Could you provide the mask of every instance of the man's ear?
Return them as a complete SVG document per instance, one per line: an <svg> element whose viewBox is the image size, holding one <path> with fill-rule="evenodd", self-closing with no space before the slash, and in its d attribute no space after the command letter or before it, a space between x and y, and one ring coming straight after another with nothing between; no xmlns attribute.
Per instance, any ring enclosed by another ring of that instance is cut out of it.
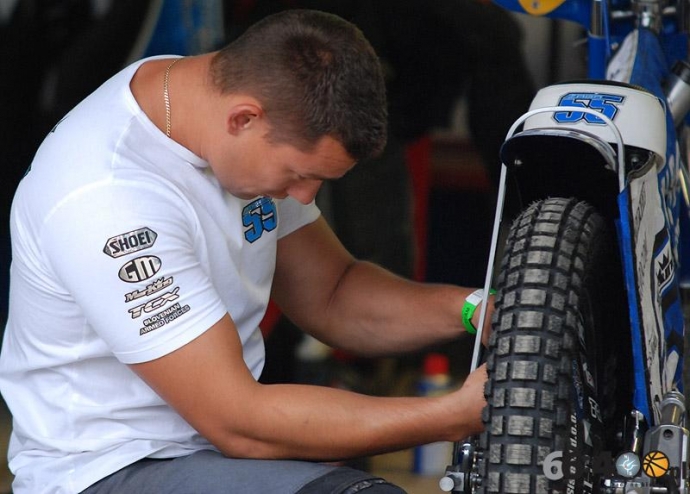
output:
<svg viewBox="0 0 690 494"><path fill-rule="evenodd" d="M263 109L258 105L250 103L241 103L233 106L231 108L227 118L227 130L229 134L236 135L240 133L240 132L253 126L263 117Z"/></svg>

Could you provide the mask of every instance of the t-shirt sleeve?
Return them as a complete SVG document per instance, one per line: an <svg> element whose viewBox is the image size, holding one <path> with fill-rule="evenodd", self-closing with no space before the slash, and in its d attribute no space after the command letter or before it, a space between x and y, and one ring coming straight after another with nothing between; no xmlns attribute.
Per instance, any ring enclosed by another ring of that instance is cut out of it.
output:
<svg viewBox="0 0 690 494"><path fill-rule="evenodd" d="M305 205L290 197L279 201L280 216L278 237L281 238L314 221L320 216L320 211L313 200L310 204Z"/></svg>
<svg viewBox="0 0 690 494"><path fill-rule="evenodd" d="M203 234L193 210L184 197L171 188L133 182L117 181L90 186L74 193L60 204L47 219L42 230L41 240L47 247L47 262L65 289L64 297L73 298L75 310L83 311L84 332L95 332L119 360L125 363L138 363L158 358L177 349L196 338L223 317L227 312L200 260L206 255Z"/></svg>

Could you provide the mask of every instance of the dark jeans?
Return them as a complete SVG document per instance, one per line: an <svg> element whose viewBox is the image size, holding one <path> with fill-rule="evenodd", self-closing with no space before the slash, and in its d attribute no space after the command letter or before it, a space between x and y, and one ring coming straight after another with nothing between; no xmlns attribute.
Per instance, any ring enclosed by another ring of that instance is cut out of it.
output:
<svg viewBox="0 0 690 494"><path fill-rule="evenodd" d="M350 468L302 461L230 459L214 451L200 451L188 456L170 459L144 459L126 467L100 481L83 491L82 494L118 494L129 492L140 494L219 494L223 493L242 494L270 493L277 494L405 494L404 490L370 474Z"/></svg>

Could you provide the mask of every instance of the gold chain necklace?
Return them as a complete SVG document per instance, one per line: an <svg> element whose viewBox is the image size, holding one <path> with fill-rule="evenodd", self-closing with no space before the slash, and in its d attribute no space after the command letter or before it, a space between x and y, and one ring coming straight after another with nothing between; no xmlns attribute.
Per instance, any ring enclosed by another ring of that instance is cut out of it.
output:
<svg viewBox="0 0 690 494"><path fill-rule="evenodd" d="M167 67L165 71L164 78L163 94L165 107L166 117L166 135L169 139L171 135L171 113L169 93L169 78L171 69L176 63L182 59L182 58L177 58L171 63Z"/></svg>

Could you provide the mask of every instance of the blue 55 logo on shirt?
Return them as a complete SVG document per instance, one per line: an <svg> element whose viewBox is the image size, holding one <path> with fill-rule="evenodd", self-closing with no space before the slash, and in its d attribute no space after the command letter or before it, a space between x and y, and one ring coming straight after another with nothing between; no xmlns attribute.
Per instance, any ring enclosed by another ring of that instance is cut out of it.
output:
<svg viewBox="0 0 690 494"><path fill-rule="evenodd" d="M245 228L244 232L244 236L247 241L252 243L259 239L264 233L272 231L276 228L278 219L277 216L277 210L272 198L268 197L261 197L248 204L243 208L242 215L242 223Z"/></svg>

